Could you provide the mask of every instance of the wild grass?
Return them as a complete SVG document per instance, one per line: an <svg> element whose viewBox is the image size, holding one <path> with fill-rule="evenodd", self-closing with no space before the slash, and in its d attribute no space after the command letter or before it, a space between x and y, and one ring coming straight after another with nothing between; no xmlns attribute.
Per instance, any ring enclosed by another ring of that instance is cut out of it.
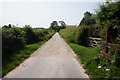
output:
<svg viewBox="0 0 120 80"><path fill-rule="evenodd" d="M5 58L5 55L2 61L2 76L3 76L11 70L17 66L23 61L27 58L35 51L43 44L46 42L44 41L40 42L38 42L33 44L27 45L23 48L11 54L6 56Z"/></svg>
<svg viewBox="0 0 120 80"><path fill-rule="evenodd" d="M94 78L104 78L105 76L105 74L98 68L99 62L99 58L101 57L98 53L98 49L96 48L86 47L78 45L79 44L68 43L69 45L78 56L81 62L84 66L85 69L87 69L86 73L93 76L91 77Z"/></svg>

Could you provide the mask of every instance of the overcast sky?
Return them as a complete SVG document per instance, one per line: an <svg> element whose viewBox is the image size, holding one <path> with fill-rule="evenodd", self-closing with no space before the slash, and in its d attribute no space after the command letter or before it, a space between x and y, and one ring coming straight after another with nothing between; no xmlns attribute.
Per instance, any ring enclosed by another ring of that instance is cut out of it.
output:
<svg viewBox="0 0 120 80"><path fill-rule="evenodd" d="M25 24L29 24L34 27L42 27L47 28L49 27L51 22L54 21L63 21L68 25L78 25L83 17L84 12L88 11L92 13L95 13L95 9L99 8L98 7L98 2L102 1L100 0L90 0L93 2L91 2L87 0L58 0L60 1L56 0L57 1L53 0L28 0L25 1L21 0L4 0L0 2L0 26L2 26L6 24L14 24L14 25L18 24L18 26L24 26Z"/></svg>

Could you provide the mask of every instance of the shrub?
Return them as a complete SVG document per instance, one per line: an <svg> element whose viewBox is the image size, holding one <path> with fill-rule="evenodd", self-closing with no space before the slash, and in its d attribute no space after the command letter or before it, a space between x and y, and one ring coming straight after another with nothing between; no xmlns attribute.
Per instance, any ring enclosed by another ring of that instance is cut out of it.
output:
<svg viewBox="0 0 120 80"><path fill-rule="evenodd" d="M47 40L51 38L55 32L54 30L42 29L34 29L28 25L27 26L26 24L24 28L14 27L7 28L5 27L2 28L2 50L3 56L5 55L9 55L7 54L12 53L18 50L19 49L23 48L26 44L31 44L37 42L44 41L42 40Z"/></svg>
<svg viewBox="0 0 120 80"><path fill-rule="evenodd" d="M34 29L35 36L37 43L39 41L43 41L43 38L45 35L42 29Z"/></svg>
<svg viewBox="0 0 120 80"><path fill-rule="evenodd" d="M47 40L51 38L55 32L54 30L44 29L34 29L34 32L36 37L36 41L40 41Z"/></svg>
<svg viewBox="0 0 120 80"><path fill-rule="evenodd" d="M36 36L34 32L32 27L29 26L31 25L25 25L25 28L24 26L23 30L25 33L25 37L24 35L26 42L26 44L31 44L36 42L36 37L35 39Z"/></svg>
<svg viewBox="0 0 120 80"><path fill-rule="evenodd" d="M108 34L108 38L109 36L108 41L108 42L112 43L116 43L116 40L118 36L119 38L119 34L120 30L119 32L120 28L120 15L119 17L120 9L120 1L116 2L110 2L103 4L99 6L99 10L96 15L97 17L97 24L100 25L104 26L103 29L106 29L104 28L109 27ZM104 35L105 31L106 30L102 30L100 33L101 36L104 40L105 38L105 33Z"/></svg>
<svg viewBox="0 0 120 80"><path fill-rule="evenodd" d="M87 46L89 45L89 38L88 31L88 27L84 26L78 26L80 27L72 28L68 28L60 30L60 32L59 32L62 37L68 42L70 42L75 43L80 45Z"/></svg>
<svg viewBox="0 0 120 80"><path fill-rule="evenodd" d="M89 45L89 39L88 32L88 28L84 26L81 26L76 33L76 39L75 43L76 43L80 45L87 46Z"/></svg>
<svg viewBox="0 0 120 80"><path fill-rule="evenodd" d="M18 28L13 28L5 29L7 28L2 28L2 52L5 53L10 53L20 48L24 47L25 43L24 36L23 38L24 30L23 32L20 28L16 27Z"/></svg>

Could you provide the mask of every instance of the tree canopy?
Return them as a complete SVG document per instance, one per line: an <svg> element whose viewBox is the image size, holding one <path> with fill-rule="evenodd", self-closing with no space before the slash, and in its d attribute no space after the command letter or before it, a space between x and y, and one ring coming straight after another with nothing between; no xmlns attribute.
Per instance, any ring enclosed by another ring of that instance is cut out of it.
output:
<svg viewBox="0 0 120 80"><path fill-rule="evenodd" d="M91 13L87 11L87 12L84 13L84 16L79 25L89 25L97 23L96 22L95 18L94 18L92 13L91 15Z"/></svg>
<svg viewBox="0 0 120 80"><path fill-rule="evenodd" d="M120 1L118 2L106 2L106 4L101 4L99 7L99 11L97 13L97 24L103 26L105 27L103 28L108 27L109 29L108 33L109 39L108 41L112 43L113 42L115 42L117 37L120 36L120 15L119 17L120 9ZM101 34L102 36L106 36L102 34L106 32L104 30Z"/></svg>
<svg viewBox="0 0 120 80"><path fill-rule="evenodd" d="M56 31L57 32L59 32L60 29L62 29L66 28L66 25L64 21L59 21L60 25L58 25L57 21L53 21L50 25L50 29L52 29Z"/></svg>

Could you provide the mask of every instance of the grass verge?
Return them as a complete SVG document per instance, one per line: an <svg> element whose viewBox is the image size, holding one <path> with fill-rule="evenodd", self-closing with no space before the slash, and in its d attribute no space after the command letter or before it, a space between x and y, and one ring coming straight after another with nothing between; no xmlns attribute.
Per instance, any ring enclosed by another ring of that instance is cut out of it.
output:
<svg viewBox="0 0 120 80"><path fill-rule="evenodd" d="M13 53L10 55L8 55L2 59L2 76L6 75L8 72L17 66L23 61L27 58L35 51L43 44L47 41L41 41L43 42L38 42L33 44L27 45L22 49Z"/></svg>
<svg viewBox="0 0 120 80"><path fill-rule="evenodd" d="M104 78L105 76L105 72L104 74L102 70L98 68L99 63L99 59L102 57L98 54L98 49L94 48L81 46L77 44L69 43L68 44L78 56L80 60L83 65L84 68L88 70L86 72L87 74L92 76L92 78Z"/></svg>

